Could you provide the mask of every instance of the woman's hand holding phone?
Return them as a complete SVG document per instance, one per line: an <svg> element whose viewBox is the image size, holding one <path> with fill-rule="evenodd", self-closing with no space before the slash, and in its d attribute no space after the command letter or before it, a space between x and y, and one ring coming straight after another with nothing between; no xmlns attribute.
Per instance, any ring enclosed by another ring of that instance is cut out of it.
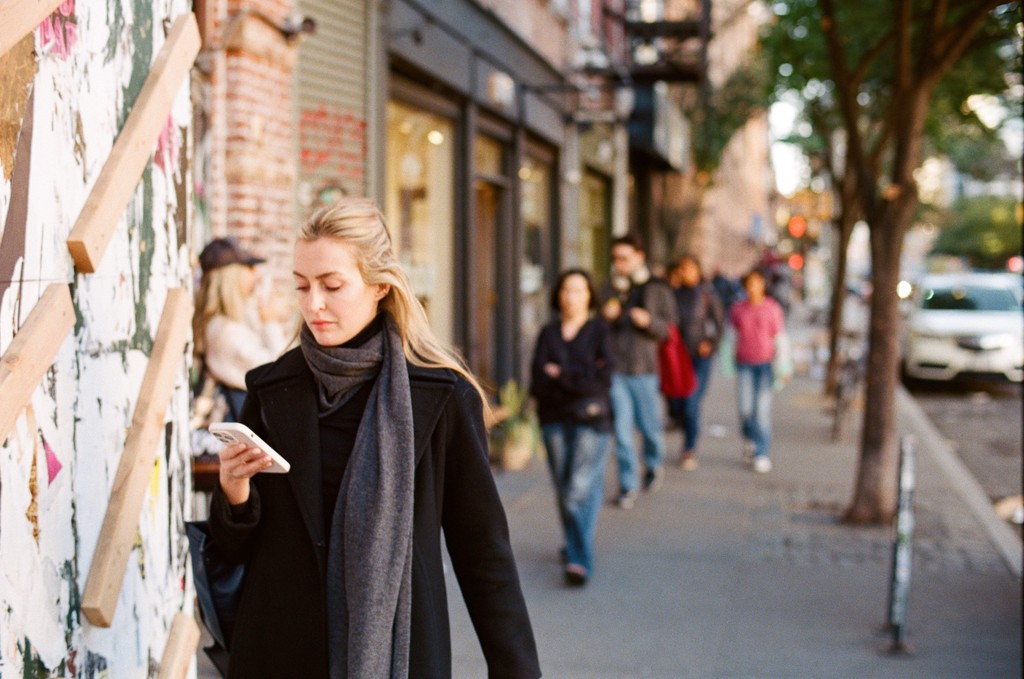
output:
<svg viewBox="0 0 1024 679"><path fill-rule="evenodd" d="M250 492L250 480L254 475L263 471L272 466L273 462L271 458L259 448L245 443L234 443L224 447L219 454L220 460L219 478L221 487L230 504L235 505L244 504L248 500Z"/></svg>

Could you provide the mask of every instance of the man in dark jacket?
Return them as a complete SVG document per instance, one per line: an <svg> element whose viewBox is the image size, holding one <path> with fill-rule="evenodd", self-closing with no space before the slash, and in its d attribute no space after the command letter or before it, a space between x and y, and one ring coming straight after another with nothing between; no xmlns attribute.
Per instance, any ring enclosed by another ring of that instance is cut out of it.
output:
<svg viewBox="0 0 1024 679"><path fill-rule="evenodd" d="M633 439L634 429L639 428L643 441L643 455L645 467L644 489L653 492L659 488L663 478L664 437L661 419L658 367L658 346L668 335L670 325L677 322L676 303L671 289L665 281L653 277L647 265L645 249L638 235L628 234L614 240L611 247L612 281L602 313L612 330L612 345L616 371L612 378L611 393L616 454L619 468L620 491L616 504L626 510L635 504L639 482Z"/></svg>

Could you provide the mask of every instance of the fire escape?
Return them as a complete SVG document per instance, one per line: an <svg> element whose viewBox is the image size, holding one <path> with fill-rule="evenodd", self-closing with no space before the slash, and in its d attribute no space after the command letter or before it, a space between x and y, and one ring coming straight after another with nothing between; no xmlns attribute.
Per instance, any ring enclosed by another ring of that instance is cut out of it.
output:
<svg viewBox="0 0 1024 679"><path fill-rule="evenodd" d="M621 23L628 45L626 63L630 79L636 85L652 84L656 82L677 83L702 83L706 72L707 46L710 39L710 22L711 0L691 0L687 2L645 2L641 0L626 1L624 12L618 13L608 7L622 3L606 0L604 4L606 16ZM666 5L672 5L682 17L669 20L663 18L667 13Z"/></svg>
<svg viewBox="0 0 1024 679"><path fill-rule="evenodd" d="M596 8L594 43L584 45L576 81L585 81L590 92L603 91L604 97L590 96L580 98L580 114L596 119L612 113L619 119L628 118L630 149L635 164L642 163L659 170L683 170L687 153L683 118L679 103L685 85L687 99L700 107L706 100L707 47L711 36L711 0L601 0Z"/></svg>
<svg viewBox="0 0 1024 679"><path fill-rule="evenodd" d="M577 0L574 12L576 50L565 83L531 89L538 91L565 91L567 116L582 134L598 124L609 131L614 162L610 221L614 234L631 227L648 237L652 246L672 238L668 229L676 220L666 219L663 200L670 175L687 172L692 159L691 138L694 133L685 113L706 107L708 46L711 38L711 0ZM665 237L654 237L658 231Z"/></svg>
<svg viewBox="0 0 1024 679"><path fill-rule="evenodd" d="M633 0L626 3L625 10L621 15L610 14L610 18L621 22L626 48L624 56L625 69L634 92L634 105L629 121L631 164L635 178L641 186L649 180L649 172L657 170L684 170L688 162L690 145L688 127L680 107L684 95L702 106L706 96L707 49L710 38L710 20L711 0L690 0L686 2L648 2ZM671 19L665 17L674 9Z"/></svg>
<svg viewBox="0 0 1024 679"><path fill-rule="evenodd" d="M707 74L708 47L711 37L711 0L601 0L602 35L609 60L604 78L614 83L620 99L625 91L631 104L627 122L628 140L628 164L632 187L629 201L629 224L647 238L649 246L669 249L678 225L665 220L663 212L667 175L686 171L690 165L693 130L684 112L684 101L689 109L705 107L708 99Z"/></svg>

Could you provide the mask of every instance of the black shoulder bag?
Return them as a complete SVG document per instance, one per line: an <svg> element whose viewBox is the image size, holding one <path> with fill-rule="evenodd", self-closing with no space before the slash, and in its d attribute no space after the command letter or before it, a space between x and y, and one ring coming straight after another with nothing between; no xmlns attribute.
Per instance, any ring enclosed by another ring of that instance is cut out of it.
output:
<svg viewBox="0 0 1024 679"><path fill-rule="evenodd" d="M213 638L216 645L204 649L223 675L227 672L227 652L230 648L232 630L237 619L244 573L244 564L229 562L216 548L209 533L208 523L204 521L187 521L185 525L192 563L193 577L202 620Z"/></svg>

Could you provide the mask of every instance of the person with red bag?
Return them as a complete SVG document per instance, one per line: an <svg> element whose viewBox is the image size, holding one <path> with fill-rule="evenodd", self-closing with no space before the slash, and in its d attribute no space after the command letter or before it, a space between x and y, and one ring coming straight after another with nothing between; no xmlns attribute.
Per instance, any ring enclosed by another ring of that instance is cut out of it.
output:
<svg viewBox="0 0 1024 679"><path fill-rule="evenodd" d="M629 509L635 504L639 483L635 447L633 441L634 429L638 428L642 436L645 471L642 487L649 492L657 491L663 481L664 435L661 420L661 406L658 349L677 321L676 303L671 289L664 280L653 277L647 265L643 241L635 234L628 234L614 239L611 248L612 276L602 314L611 327L613 356L616 370L612 377L611 396L616 457L618 462L620 491L616 503L620 508Z"/></svg>
<svg viewBox="0 0 1024 679"><path fill-rule="evenodd" d="M684 434L683 447L679 462L682 469L686 471L696 470L698 466L696 452L700 429L700 407L710 379L712 363L724 328L724 311L720 300L711 284L704 279L700 262L695 256L688 254L679 258L670 275L670 281L673 285L680 318L679 325L682 343L692 366L691 374L693 378L692 388L678 396L668 394L669 415L678 423Z"/></svg>

